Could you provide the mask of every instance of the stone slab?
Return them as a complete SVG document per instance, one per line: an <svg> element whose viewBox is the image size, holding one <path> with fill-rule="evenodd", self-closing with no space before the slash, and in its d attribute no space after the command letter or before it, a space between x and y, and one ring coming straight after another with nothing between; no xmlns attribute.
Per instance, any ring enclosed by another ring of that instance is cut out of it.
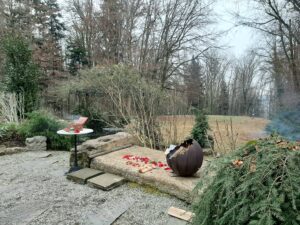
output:
<svg viewBox="0 0 300 225"><path fill-rule="evenodd" d="M124 178L113 174L106 173L101 175L100 175L88 180L87 182L89 186L99 188L107 191L119 186L125 182L125 180Z"/></svg>
<svg viewBox="0 0 300 225"><path fill-rule="evenodd" d="M170 217L168 220L166 225L187 225L191 223L187 223L189 222L173 217Z"/></svg>
<svg viewBox="0 0 300 225"><path fill-rule="evenodd" d="M118 201L118 204L115 203L115 201L106 202L101 206L101 210L98 211L98 213L88 215L87 218L87 223L85 224L94 225L110 225L115 221L124 213L134 204L134 200L131 198L123 199Z"/></svg>
<svg viewBox="0 0 300 225"><path fill-rule="evenodd" d="M193 197L196 196L193 191L195 187L202 177L206 175L205 169L208 164L207 157L204 158L203 164L200 170L192 177L179 177L170 172L160 168L144 173L138 173L139 168L131 166L126 164L127 160L123 159L123 155L133 155L138 156L147 157L154 161L160 161L166 164L166 160L164 152L143 147L135 146L128 148L124 149L104 155L96 157L91 161L91 168L102 170L105 172L116 174L121 176L131 181L151 186L156 188L161 191L175 196L183 200L188 202L192 202Z"/></svg>
<svg viewBox="0 0 300 225"><path fill-rule="evenodd" d="M91 139L86 141L77 147L78 152L77 157L78 155L78 165L81 167L90 167L90 163L91 159L97 156L106 154L112 152L120 150L118 149L126 148L133 145L137 143L137 140L131 135L127 133L123 132L120 132L115 134L103 136L96 139ZM70 166L73 165L74 161L74 149L71 150L70 162Z"/></svg>
<svg viewBox="0 0 300 225"><path fill-rule="evenodd" d="M67 174L67 179L68 179L80 184L86 184L88 179L90 179L99 175L103 174L105 172L97 170L88 168L83 168L85 169L78 170L78 171Z"/></svg>
<svg viewBox="0 0 300 225"><path fill-rule="evenodd" d="M0 213L0 224L7 225L21 225L30 224L30 222L36 218L46 210L50 207L45 202L37 201L31 201L33 202L20 203L22 204L15 205L11 208L8 208Z"/></svg>

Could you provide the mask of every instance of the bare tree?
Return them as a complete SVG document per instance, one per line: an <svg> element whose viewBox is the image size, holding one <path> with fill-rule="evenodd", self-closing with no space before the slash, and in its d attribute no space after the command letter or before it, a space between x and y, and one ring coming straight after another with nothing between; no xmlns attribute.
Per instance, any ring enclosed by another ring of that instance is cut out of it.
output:
<svg viewBox="0 0 300 225"><path fill-rule="evenodd" d="M300 69L299 65L300 59L300 15L299 0L256 0L258 14L259 16L255 18L246 18L239 15L238 17L241 24L249 26L259 30L266 34L266 39L269 39L270 44L267 50L270 52L268 61L266 62L273 66L270 75L272 75L275 84L274 87L278 89L276 92L277 98L281 103L277 104L280 108L284 103L282 99L284 93L296 93L298 96L300 92ZM298 102L297 100L294 104Z"/></svg>
<svg viewBox="0 0 300 225"><path fill-rule="evenodd" d="M97 48L100 48L96 44L97 40L99 37L99 26L100 26L98 18L100 17L100 15L96 8L94 0L86 0L82 1L78 0L72 0L69 6L72 13L72 25L71 36L76 40L81 42L81 46L84 46L85 51L87 56L88 66L91 67L96 64Z"/></svg>
<svg viewBox="0 0 300 225"><path fill-rule="evenodd" d="M210 23L209 19L210 9L209 4L205 4L203 1L195 0L186 1L182 0L175 0L171 1L164 1L157 5L156 8L157 17L154 18L158 31L156 35L157 39L153 44L155 45L154 57L152 63L155 65L151 75L153 79L158 79L162 87L167 86L169 78L176 73L178 68L188 61L181 59L183 52L188 50L197 54L196 57L203 52L206 48L202 49L198 47L205 41L208 41L211 34L206 34L204 28ZM157 10L158 6L161 10Z"/></svg>
<svg viewBox="0 0 300 225"><path fill-rule="evenodd" d="M204 52L210 45L210 39L213 35L205 29L210 24L209 17L211 9L210 3L205 3L201 0L174 0L168 1L148 0L134 0L126 1L122 0L104 1L98 8L93 0L72 0L71 7L74 13L72 30L74 31L76 37L80 38L86 47L87 54L94 64L109 64L125 63L137 67L143 76L161 83L161 87L169 87L170 78L178 73L178 70L182 69L184 64L190 61L191 57L185 57L187 51L196 55L196 57Z"/></svg>
<svg viewBox="0 0 300 225"><path fill-rule="evenodd" d="M259 115L261 110L261 102L263 94L265 83L260 71L260 67L259 62L257 56L254 52L249 52L249 53L236 62L233 66L232 71L232 75L230 79L230 113L234 115Z"/></svg>
<svg viewBox="0 0 300 225"><path fill-rule="evenodd" d="M204 59L205 67L205 90L206 108L210 114L218 113L217 112L217 103L220 93L222 80L224 80L227 72L229 68L229 61L226 60L220 55L215 51L210 51L206 56L205 61Z"/></svg>

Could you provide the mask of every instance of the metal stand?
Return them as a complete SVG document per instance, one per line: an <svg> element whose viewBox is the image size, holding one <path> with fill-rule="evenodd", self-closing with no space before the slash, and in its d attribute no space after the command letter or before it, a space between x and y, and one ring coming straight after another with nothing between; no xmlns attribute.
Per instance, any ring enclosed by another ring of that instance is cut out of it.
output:
<svg viewBox="0 0 300 225"><path fill-rule="evenodd" d="M78 137L76 136L92 133L93 131L92 129L84 128L79 132L77 132L77 133L64 130L59 130L58 129L57 134L61 135L65 135L74 136L74 163L71 167L68 172L65 173L66 176L69 173L77 171L81 169L80 165L79 167L78 164L77 146L77 141ZM70 161L72 161L71 159Z"/></svg>
<svg viewBox="0 0 300 225"><path fill-rule="evenodd" d="M69 169L68 173L74 172L79 170L82 169L78 166L77 151L77 135L74 135L74 165Z"/></svg>

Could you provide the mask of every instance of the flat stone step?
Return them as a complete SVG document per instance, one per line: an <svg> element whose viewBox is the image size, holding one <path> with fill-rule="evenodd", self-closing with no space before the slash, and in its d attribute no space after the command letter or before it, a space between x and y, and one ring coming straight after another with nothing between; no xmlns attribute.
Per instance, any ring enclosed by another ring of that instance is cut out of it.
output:
<svg viewBox="0 0 300 225"><path fill-rule="evenodd" d="M169 220L168 220L166 225L187 225L191 223L187 223L189 222L173 217L170 217Z"/></svg>
<svg viewBox="0 0 300 225"><path fill-rule="evenodd" d="M106 201L102 206L101 204L101 209L95 210L95 212L87 215L86 223L84 224L93 225L111 225L123 214L135 203L135 200L130 197L127 197L123 196L118 199L111 201ZM117 204L115 203L118 202Z"/></svg>
<svg viewBox="0 0 300 225"><path fill-rule="evenodd" d="M106 191L110 190L121 185L125 182L125 178L113 174L107 173L100 175L88 180L87 183L90 187L94 187L99 188Z"/></svg>
<svg viewBox="0 0 300 225"><path fill-rule="evenodd" d="M80 170L67 174L67 179L68 179L80 184L86 184L88 179L90 179L99 175L103 174L105 172L98 170L89 168L85 168Z"/></svg>

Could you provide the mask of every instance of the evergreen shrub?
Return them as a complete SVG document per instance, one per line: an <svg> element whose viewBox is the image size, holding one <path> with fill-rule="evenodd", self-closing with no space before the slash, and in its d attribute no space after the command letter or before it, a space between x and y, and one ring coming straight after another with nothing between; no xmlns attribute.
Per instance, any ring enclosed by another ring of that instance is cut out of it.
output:
<svg viewBox="0 0 300 225"><path fill-rule="evenodd" d="M195 122L195 124L192 130L191 134L193 139L197 141L200 145L202 147L209 147L207 132L208 132L209 126L208 122L207 117L202 111L200 111L196 113Z"/></svg>
<svg viewBox="0 0 300 225"><path fill-rule="evenodd" d="M40 73L38 66L33 62L32 57L32 52L30 48L29 44L24 38L16 36L7 36L4 40L1 46L5 54L4 77L4 90L11 93L22 94L24 97L24 109L25 113L30 112L37 109L38 103L38 84Z"/></svg>
<svg viewBox="0 0 300 225"><path fill-rule="evenodd" d="M26 143L24 143L24 137L18 133L18 125L13 123L8 123L10 124L4 123L2 124L0 124L0 144L3 144L9 147L12 146L22 146Z"/></svg>
<svg viewBox="0 0 300 225"><path fill-rule="evenodd" d="M58 119L51 115L45 112L39 111L35 111L27 114L27 120L23 122L18 130L20 134L26 138L27 137L39 136L43 136L47 137L47 149L58 150L70 150L71 146L71 138L57 134L57 131L65 127L67 125L62 122L58 121Z"/></svg>
<svg viewBox="0 0 300 225"><path fill-rule="evenodd" d="M255 141L251 141L243 147L227 156L216 161L208 170L214 169L214 176L201 181L198 186L198 192L201 189L202 194L194 205L195 218L193 219L193 223L199 225L226 225L230 224L271 225L275 225L279 224L288 225L293 225L300 224L300 178L299 174L300 168L300 143L289 142L277 136Z"/></svg>

